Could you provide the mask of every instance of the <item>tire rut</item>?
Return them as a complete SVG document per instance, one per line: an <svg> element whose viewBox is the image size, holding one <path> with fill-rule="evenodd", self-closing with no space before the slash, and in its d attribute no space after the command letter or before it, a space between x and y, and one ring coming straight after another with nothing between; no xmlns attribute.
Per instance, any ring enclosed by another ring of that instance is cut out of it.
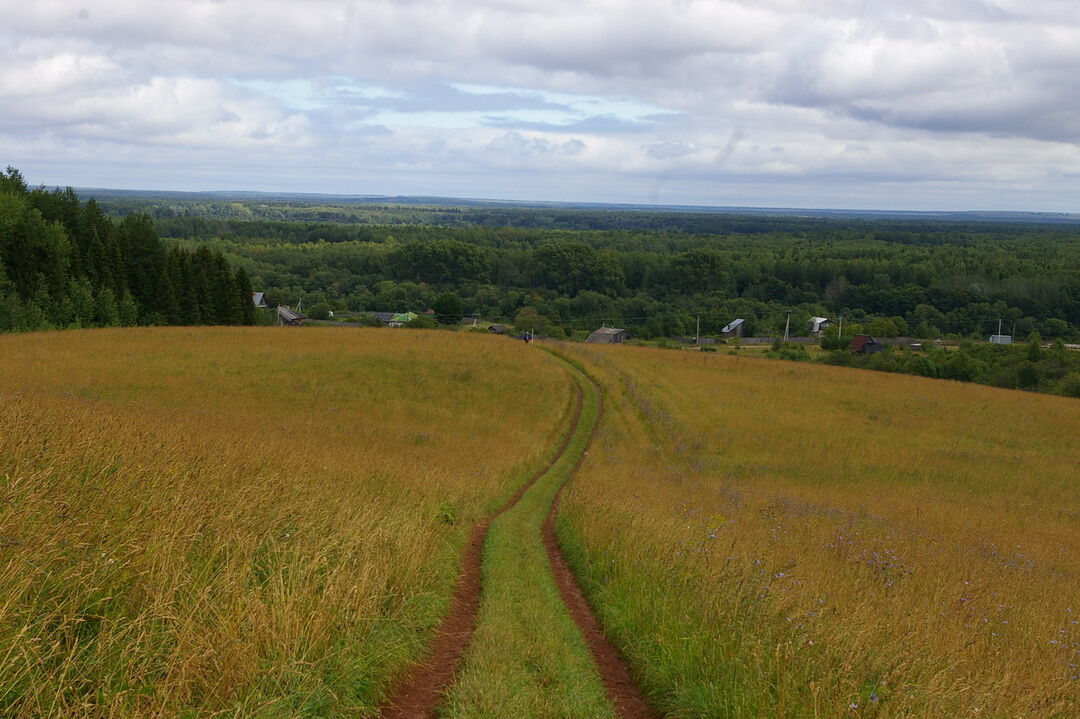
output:
<svg viewBox="0 0 1080 719"><path fill-rule="evenodd" d="M492 522L515 505L532 485L548 472L564 454L578 426L582 411L583 393L575 381L570 384L577 388L575 402L571 420L558 449L549 462L536 472L497 510L473 527L459 564L459 571L452 596L450 609L437 628L434 639L425 658L411 667L393 687L388 698L381 706L380 719L432 719L445 690L452 682L476 627L481 595L481 562L484 543Z"/></svg>
<svg viewBox="0 0 1080 719"><path fill-rule="evenodd" d="M598 405L597 416L585 449L567 476L554 499L542 529L542 539L555 582L563 602L586 643L599 673L607 696L620 719L657 719L658 715L646 701L633 679L628 667L617 648L607 639L597 615L593 612L560 549L554 528L557 511L563 490L576 473L588 452L603 415L603 401L599 386L590 377L585 378L593 385Z"/></svg>

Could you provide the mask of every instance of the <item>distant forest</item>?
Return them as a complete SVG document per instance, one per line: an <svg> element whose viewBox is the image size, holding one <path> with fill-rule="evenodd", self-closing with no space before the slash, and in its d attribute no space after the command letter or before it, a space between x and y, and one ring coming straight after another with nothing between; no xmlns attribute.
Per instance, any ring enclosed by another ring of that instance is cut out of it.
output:
<svg viewBox="0 0 1080 719"><path fill-rule="evenodd" d="M29 189L21 173L10 167L0 175L0 331L9 331L150 324L251 324L255 322L251 283L243 267L233 267L222 254L203 247L187 249L166 245L160 238L150 216L135 211L116 221L108 217L92 197L83 203L72 189Z"/></svg>
<svg viewBox="0 0 1080 719"><path fill-rule="evenodd" d="M998 331L1024 338L1035 331L1046 339L1080 340L1080 227L1073 223L1029 224L979 221L836 219L621 209L607 210L540 207L446 207L247 198L112 197L101 203L110 214L147 213L172 247L211 247L248 272L257 290L265 290L271 302L324 306L334 310L420 311L437 305L487 320L538 326L556 336L583 332L605 323L627 328L644 338L694 334L699 318L702 335L715 334L732 319L745 318L747 335L781 335L790 310L792 335L806 334L810 316L844 317L846 326L881 336L982 338Z"/></svg>
<svg viewBox="0 0 1080 719"><path fill-rule="evenodd" d="M33 189L10 167L0 180L0 330L124 324L238 324L254 322L250 290L265 291L269 302L327 311L421 312L431 307L445 324L470 317L540 330L551 336L578 336L602 324L625 327L644 339L695 334L714 335L732 319L745 318L745 336L782 336L790 312L792 336L806 335L810 316L844 317L845 332L864 331L879 337L985 338L999 329L1023 339L1035 332L1046 340L1080 341L1080 226L1070 222L1043 223L768 216L662 210L433 205L213 196L107 192L83 202L72 189Z"/></svg>

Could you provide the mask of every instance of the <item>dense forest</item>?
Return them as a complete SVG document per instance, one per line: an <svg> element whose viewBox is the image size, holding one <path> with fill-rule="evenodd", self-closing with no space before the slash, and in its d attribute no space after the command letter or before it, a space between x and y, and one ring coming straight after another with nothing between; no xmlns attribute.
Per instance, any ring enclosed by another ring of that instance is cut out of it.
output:
<svg viewBox="0 0 1080 719"><path fill-rule="evenodd" d="M242 267L234 269L222 254L203 247L184 249L163 244L148 214L133 212L117 222L107 216L93 198L83 203L71 188L47 190L43 188L30 189L18 171L10 167L0 175L0 332L57 328L153 324L253 324L255 319L250 278Z"/></svg>
<svg viewBox="0 0 1080 719"><path fill-rule="evenodd" d="M1045 338L1080 339L1080 228L1066 224L985 223L706 215L702 218L671 212L464 208L458 214L438 208L376 206L327 208L249 200L186 205L175 200L137 205L154 216L159 233L180 247L209 246L248 271L257 289L266 290L271 302L323 304L333 310L422 311L449 294L460 300L463 313L492 321L515 322L523 312L528 325L555 335L581 332L606 322L629 328L642 338L694 334L699 318L703 335L715 334L733 318L745 318L748 335L781 335L790 311L792 335L806 334L810 316L842 317L853 326L881 336L983 338L999 329L1022 338L1035 331ZM410 219L428 212L460 220L447 226L398 224L389 218ZM349 223L258 219L264 216L306 217L314 214L355 219ZM617 229L563 229L557 225L606 225ZM493 214L510 224L497 227L486 225ZM713 230L707 233L693 231L700 219ZM370 224L371 212L386 224Z"/></svg>
<svg viewBox="0 0 1080 719"><path fill-rule="evenodd" d="M1023 223L929 219L914 220L750 215L615 208L446 206L251 197L106 192L81 204L72 190L28 189L18 173L9 169L0 186L0 256L4 261L5 328L133 323L226 323L251 321L251 308L243 301L252 285L276 303L339 311L421 312L432 307L446 323L469 317L512 324L558 336L577 336L604 323L628 328L643 339L701 334L714 335L733 318L745 318L744 335L773 337L783 334L790 314L791 335L806 335L810 316L843 317L846 329L881 336L985 339L1000 328L1007 334L1080 341L1080 226L1066 222Z"/></svg>

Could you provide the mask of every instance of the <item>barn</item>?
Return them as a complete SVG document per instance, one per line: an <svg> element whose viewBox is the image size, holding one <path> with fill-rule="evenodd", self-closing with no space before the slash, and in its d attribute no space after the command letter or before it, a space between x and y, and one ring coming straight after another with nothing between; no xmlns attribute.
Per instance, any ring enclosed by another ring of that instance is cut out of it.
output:
<svg viewBox="0 0 1080 719"><path fill-rule="evenodd" d="M729 323L724 327L720 331L722 337L742 337L743 327L745 323L745 319L741 318L737 318Z"/></svg>
<svg viewBox="0 0 1080 719"><path fill-rule="evenodd" d="M831 319L823 317L812 317L809 322L809 330L811 335L820 335L826 328L830 327L834 324Z"/></svg>
<svg viewBox="0 0 1080 719"><path fill-rule="evenodd" d="M863 334L857 334L852 337L850 348L853 352L861 354L873 354L884 350L886 346L884 343L877 341L871 336Z"/></svg>
<svg viewBox="0 0 1080 719"><path fill-rule="evenodd" d="M587 343L595 343L612 344L623 343L632 339L634 335L627 330L619 328L607 327L602 327L591 333L586 340Z"/></svg>

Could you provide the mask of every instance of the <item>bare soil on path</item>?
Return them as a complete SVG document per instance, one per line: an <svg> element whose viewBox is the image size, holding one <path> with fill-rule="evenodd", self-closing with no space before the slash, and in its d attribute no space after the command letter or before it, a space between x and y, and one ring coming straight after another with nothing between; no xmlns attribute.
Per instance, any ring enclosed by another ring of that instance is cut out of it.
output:
<svg viewBox="0 0 1080 719"><path fill-rule="evenodd" d="M601 391L596 387L598 410L596 423L585 451L571 470L566 480L553 501L542 530L542 538L556 584L563 602L586 642L601 677L607 697L613 704L619 719L656 719L657 715L648 704L639 690L618 650L606 637L598 618L589 605L559 547L554 526L562 490L571 479L584 459L603 414L603 405Z"/></svg>
<svg viewBox="0 0 1080 719"><path fill-rule="evenodd" d="M410 670L394 687L379 716L383 719L433 719L445 691L453 681L463 656L476 629L481 597L481 562L484 543L492 521L513 507L533 484L547 473L565 453L582 416L583 392L578 388L572 418L558 450L544 467L531 476L503 506L475 526L471 532L462 557L449 612L441 622L427 656ZM550 508L542 528L541 539L561 598L586 643L600 675L606 694L620 719L656 719L657 715L643 698L619 652L606 638L599 620L585 598L559 547L554 527L561 487ZM583 460L602 416L603 406L600 388L589 378L585 379L594 386L598 405L596 421L590 432L589 443L566 477L563 486L571 479Z"/></svg>
<svg viewBox="0 0 1080 719"><path fill-rule="evenodd" d="M396 683L380 712L381 719L432 719L445 689L452 682L476 627L482 588L481 581L481 562L484 543L492 521L513 507L530 487L552 467L565 452L579 422L582 409L582 392L578 390L573 414L558 451L553 454L549 462L535 473L495 512L474 526L470 534L461 560L449 611L436 630L435 637L427 655Z"/></svg>

